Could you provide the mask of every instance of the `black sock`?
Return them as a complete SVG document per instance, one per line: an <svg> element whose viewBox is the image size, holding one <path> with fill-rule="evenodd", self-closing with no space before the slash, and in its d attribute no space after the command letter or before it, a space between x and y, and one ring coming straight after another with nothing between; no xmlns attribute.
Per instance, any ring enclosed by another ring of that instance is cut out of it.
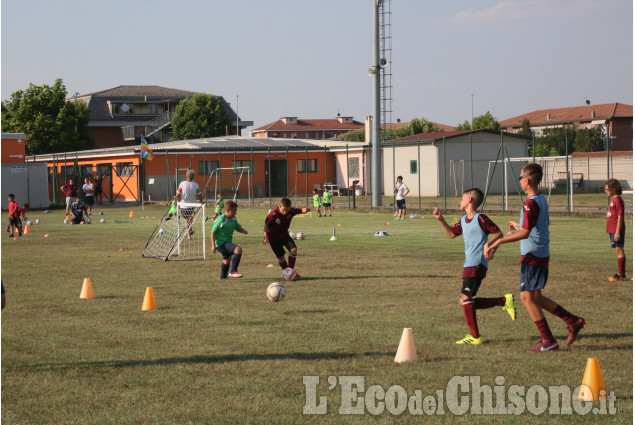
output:
<svg viewBox="0 0 635 425"><path fill-rule="evenodd" d="M233 272L237 272L238 268L241 258L241 254L234 254L232 259L231 266L231 271Z"/></svg>
<svg viewBox="0 0 635 425"><path fill-rule="evenodd" d="M221 274L220 278L222 279L226 279L229 271L229 264L222 263L221 268Z"/></svg>

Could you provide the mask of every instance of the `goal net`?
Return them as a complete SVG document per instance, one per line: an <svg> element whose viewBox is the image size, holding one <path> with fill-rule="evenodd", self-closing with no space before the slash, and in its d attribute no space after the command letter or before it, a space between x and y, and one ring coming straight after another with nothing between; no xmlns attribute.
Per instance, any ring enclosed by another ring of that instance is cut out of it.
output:
<svg viewBox="0 0 635 425"><path fill-rule="evenodd" d="M627 231L630 231L633 227L632 228L633 222L633 191L623 191L621 195L625 205L624 217Z"/></svg>
<svg viewBox="0 0 635 425"><path fill-rule="evenodd" d="M205 204L177 202L164 215L155 228L147 243L142 255L145 258L157 258L165 261L170 260L182 260L205 259Z"/></svg>
<svg viewBox="0 0 635 425"><path fill-rule="evenodd" d="M252 174L249 166L241 167L221 168L215 168L205 180L205 194L206 198L213 198L209 200L213 204L217 197L218 193L222 193L224 198L236 202L238 198L247 199L250 203L253 196L252 181Z"/></svg>

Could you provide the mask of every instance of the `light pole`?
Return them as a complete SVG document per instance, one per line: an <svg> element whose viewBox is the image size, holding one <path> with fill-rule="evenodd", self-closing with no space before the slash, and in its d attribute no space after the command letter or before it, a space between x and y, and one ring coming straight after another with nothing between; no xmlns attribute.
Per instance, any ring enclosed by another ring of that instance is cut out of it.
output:
<svg viewBox="0 0 635 425"><path fill-rule="evenodd" d="M239 124L238 107L238 101L239 95L236 95L237 100L236 105L236 135L239 136Z"/></svg>
<svg viewBox="0 0 635 425"><path fill-rule="evenodd" d="M472 131L474 129L473 124L473 119L474 115L473 108L473 102L474 94L471 94L471 127Z"/></svg>

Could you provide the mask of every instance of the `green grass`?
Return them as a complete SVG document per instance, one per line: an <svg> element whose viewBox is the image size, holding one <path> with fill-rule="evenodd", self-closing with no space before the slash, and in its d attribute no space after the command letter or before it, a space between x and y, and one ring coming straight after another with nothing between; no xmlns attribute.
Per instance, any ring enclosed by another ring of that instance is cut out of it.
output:
<svg viewBox="0 0 635 425"><path fill-rule="evenodd" d="M462 239L449 240L429 213L421 219L394 221L391 213L356 213L337 210L332 218L295 217L290 230L306 232L306 240L300 241L297 268L303 279L287 284L287 300L273 304L264 297L267 284L280 279L280 268L265 268L276 261L269 247L262 244L262 225L267 209L239 208L238 218L250 235L235 234L234 240L245 249L240 269L244 279L219 282L220 257L211 255L204 261L161 261L139 257L164 207L134 208L136 219L127 218L131 206L103 207L108 224L63 225L64 211L30 213L30 219L42 218L41 224L31 226L32 233L15 242L5 235L2 240L2 276L7 292L7 306L2 313L2 424L176 424L419 423L609 423L632 423L633 375L632 282L607 283L616 266L616 255L609 247L603 218L551 217L551 270L545 294L588 321L579 341L565 349L566 327L562 321L548 314L549 324L562 345L560 352L529 355L523 351L537 341L538 332L518 298L519 246L505 245L498 251L478 296L499 296L512 291L517 297L518 320L513 323L501 309L479 310L478 318L485 345L477 347L456 346L454 342L469 333L458 303L463 252ZM366 387L401 385L409 395L420 389L425 397L445 388L452 376L479 375L483 384L494 385L495 376L505 376L505 385L580 386L587 359L598 357L608 390L616 394L617 415L519 416L455 416L448 412L442 416L381 415L339 416L340 386L327 390L328 376L364 375ZM306 375L319 375L318 396L328 396L328 415L304 417L305 389L302 379ZM404 327L412 327L420 361L396 367L393 360ZM147 287L152 285L159 310L141 312L143 296ZM95 299L80 300L79 295L84 277L91 277ZM500 227L514 216L490 215ZM377 230L388 230L388 238L373 237ZM328 241L335 226L339 241ZM631 240L626 253L631 264ZM133 221L115 225L114 219ZM448 222L459 214L447 214Z"/></svg>

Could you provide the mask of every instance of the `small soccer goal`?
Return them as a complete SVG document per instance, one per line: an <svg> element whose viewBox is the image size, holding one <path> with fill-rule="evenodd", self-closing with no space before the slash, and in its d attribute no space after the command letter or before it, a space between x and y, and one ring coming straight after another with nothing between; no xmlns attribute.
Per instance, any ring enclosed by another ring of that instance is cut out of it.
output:
<svg viewBox="0 0 635 425"><path fill-rule="evenodd" d="M623 191L621 195L625 205L624 217L627 230L628 229L632 229L633 221L633 191Z"/></svg>
<svg viewBox="0 0 635 425"><path fill-rule="evenodd" d="M216 168L206 179L204 192L204 196L211 195L215 201L219 192L228 197L227 198L236 202L238 198L246 198L250 204L253 197L252 178L252 171L250 166L238 166L229 168Z"/></svg>
<svg viewBox="0 0 635 425"><path fill-rule="evenodd" d="M186 260L205 259L205 223L206 219L205 210L205 204L178 202L167 211L157 225L149 239L141 257L148 258L155 258L163 260Z"/></svg>

